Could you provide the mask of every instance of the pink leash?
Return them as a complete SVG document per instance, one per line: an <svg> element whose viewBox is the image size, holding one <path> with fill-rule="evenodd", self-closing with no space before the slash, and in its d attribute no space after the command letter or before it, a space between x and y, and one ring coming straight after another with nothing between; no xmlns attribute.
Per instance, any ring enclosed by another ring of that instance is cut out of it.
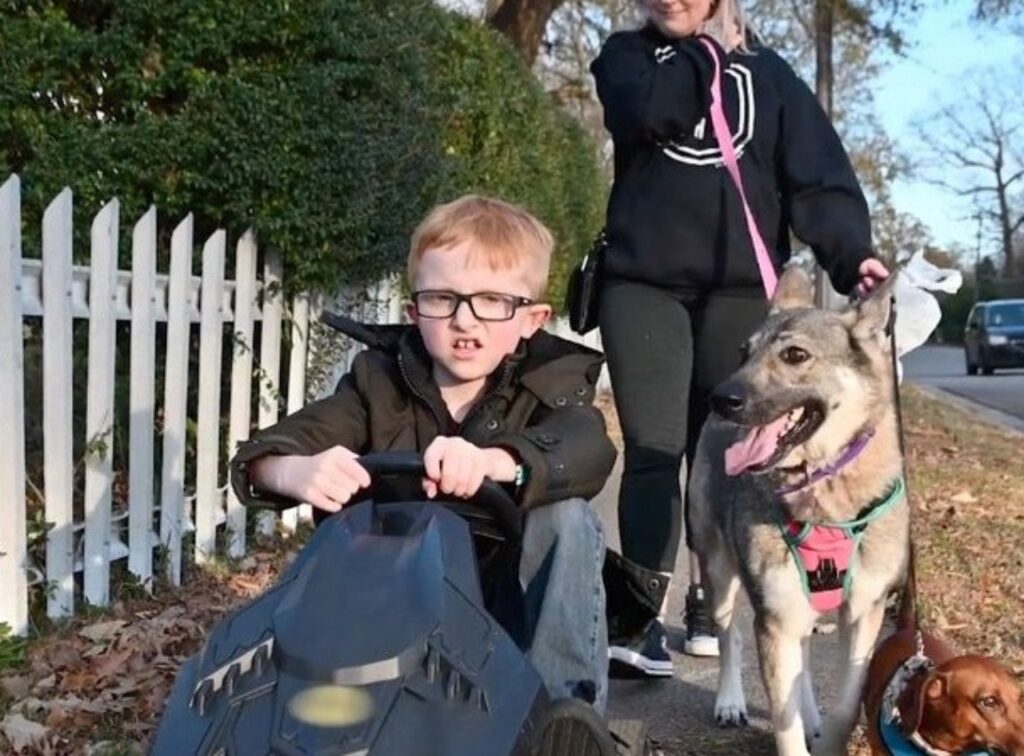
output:
<svg viewBox="0 0 1024 756"><path fill-rule="evenodd" d="M701 38L701 42L708 50L713 62L713 67L711 117L714 133L723 157L723 163L731 176L742 200L748 231L752 241L759 269L766 295L769 301L773 298L777 284L777 276L771 257L760 233L747 200L730 131L723 107L721 84L721 61L716 47L709 39Z"/></svg>

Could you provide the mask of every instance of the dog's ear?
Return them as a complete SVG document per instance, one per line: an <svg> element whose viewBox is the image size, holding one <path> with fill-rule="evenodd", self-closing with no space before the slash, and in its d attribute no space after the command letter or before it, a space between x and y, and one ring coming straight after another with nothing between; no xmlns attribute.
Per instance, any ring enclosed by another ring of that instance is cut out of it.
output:
<svg viewBox="0 0 1024 756"><path fill-rule="evenodd" d="M926 704L936 702L947 695L948 679L944 672L932 671L916 688L912 682L904 691L898 701L902 729L905 734L910 735L918 731L921 725Z"/></svg>
<svg viewBox="0 0 1024 756"><path fill-rule="evenodd" d="M784 270L779 280L771 305L772 312L809 307L813 306L813 290L810 278L802 268L795 264L790 264Z"/></svg>
<svg viewBox="0 0 1024 756"><path fill-rule="evenodd" d="M888 279L875 289L867 298L850 305L844 314L854 338L861 340L865 340L887 335L887 329L889 325L892 312L892 304L895 285L895 275L891 275Z"/></svg>
<svg viewBox="0 0 1024 756"><path fill-rule="evenodd" d="M931 675L926 680L923 686L923 697L930 701L934 701L942 698L948 694L948 674L944 672L936 672Z"/></svg>

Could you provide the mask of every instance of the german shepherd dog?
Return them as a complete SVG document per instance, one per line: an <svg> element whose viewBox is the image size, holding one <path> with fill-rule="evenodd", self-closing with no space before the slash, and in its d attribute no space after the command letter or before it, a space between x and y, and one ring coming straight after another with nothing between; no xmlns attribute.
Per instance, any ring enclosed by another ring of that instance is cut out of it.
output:
<svg viewBox="0 0 1024 756"><path fill-rule="evenodd" d="M712 393L713 414L701 434L690 483L692 533L721 641L720 676L714 714L722 727L746 724L746 706L741 679L741 639L734 610L741 583L747 591L755 614L755 637L779 755L842 754L858 714L866 669L882 624L887 594L903 585L908 561L908 509L904 498L888 333L892 284L880 286L869 298L836 313L813 308L810 280L799 268L789 267L782 275L767 321L746 345L743 366ZM842 663L839 701L823 726L813 693L809 665L809 637L821 612L838 609ZM825 537L825 549L802 557L796 544L806 534ZM846 533L853 541L835 550L831 538Z"/></svg>

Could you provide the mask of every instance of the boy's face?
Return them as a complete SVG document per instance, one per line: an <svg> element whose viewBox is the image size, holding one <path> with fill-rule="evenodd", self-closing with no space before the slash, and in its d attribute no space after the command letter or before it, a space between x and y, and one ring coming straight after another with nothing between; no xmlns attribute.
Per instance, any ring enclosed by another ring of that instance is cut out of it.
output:
<svg viewBox="0 0 1024 756"><path fill-rule="evenodd" d="M482 320L473 313L468 302L460 301L453 315L446 317L427 317L413 304L409 305L408 314L418 327L427 349L434 360L437 380L442 386L482 381L494 372L504 357L514 351L520 340L532 336L551 316L551 307L545 304L528 304L517 307L509 320ZM472 264L468 264L473 243L465 242L450 248L425 250L415 275L414 291L452 292L464 295L487 293L532 299L524 262L510 269L492 270L482 255L476 255ZM495 301L484 307L483 317L495 316Z"/></svg>

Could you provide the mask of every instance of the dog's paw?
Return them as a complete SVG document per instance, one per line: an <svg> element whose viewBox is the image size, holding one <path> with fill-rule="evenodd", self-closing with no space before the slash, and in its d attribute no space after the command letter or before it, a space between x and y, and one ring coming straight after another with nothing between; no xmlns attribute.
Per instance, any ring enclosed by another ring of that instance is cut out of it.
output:
<svg viewBox="0 0 1024 756"><path fill-rule="evenodd" d="M715 706L715 716L718 726L722 728L742 727L748 725L748 719L745 701L742 697L735 699L721 695Z"/></svg>

